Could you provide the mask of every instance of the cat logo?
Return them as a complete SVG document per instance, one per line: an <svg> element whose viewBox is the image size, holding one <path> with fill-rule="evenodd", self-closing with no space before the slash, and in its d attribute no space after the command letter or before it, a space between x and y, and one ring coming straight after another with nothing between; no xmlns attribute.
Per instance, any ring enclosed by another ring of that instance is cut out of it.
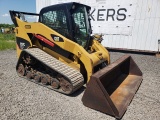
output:
<svg viewBox="0 0 160 120"><path fill-rule="evenodd" d="M54 39L57 43L59 41L59 37L54 37Z"/></svg>

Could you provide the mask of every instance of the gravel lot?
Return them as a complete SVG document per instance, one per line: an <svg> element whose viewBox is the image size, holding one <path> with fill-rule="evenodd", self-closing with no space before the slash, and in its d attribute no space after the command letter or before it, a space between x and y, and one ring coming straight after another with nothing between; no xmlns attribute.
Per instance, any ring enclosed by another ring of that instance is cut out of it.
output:
<svg viewBox="0 0 160 120"><path fill-rule="evenodd" d="M4 51L0 51L0 119L3 120L30 120L28 119L37 120L116 120L112 117L83 106L81 99L84 92L84 88L81 89L72 96L68 96L58 93L47 88L43 87L31 82L17 76L15 69L15 66L17 61L16 54L16 50L8 50ZM155 56L131 54L131 55L142 71L143 73L143 81L138 91L122 119L125 120L160 120L160 58L156 58ZM125 53L111 52L111 61L114 61Z"/></svg>

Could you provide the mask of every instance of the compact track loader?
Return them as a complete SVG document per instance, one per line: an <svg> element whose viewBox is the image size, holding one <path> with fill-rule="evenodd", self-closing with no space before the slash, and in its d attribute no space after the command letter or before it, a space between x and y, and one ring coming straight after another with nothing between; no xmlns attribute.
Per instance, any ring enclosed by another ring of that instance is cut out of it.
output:
<svg viewBox="0 0 160 120"><path fill-rule="evenodd" d="M18 61L16 67L17 74L21 77L54 90L61 93L68 95L81 88L86 82L87 86L82 99L83 104L86 106L118 118L122 117L135 94L139 87L142 80L142 73L136 64L130 56L126 55L121 58L114 63L110 64L110 57L109 53L106 48L101 45L102 37L101 35L91 35L91 27L89 15L90 7L79 3L72 2L68 3L54 5L46 7L41 10L39 14L16 11L10 11L11 18L16 27L15 29L17 50ZM25 19L25 15L30 15L37 16L40 20L37 22L27 22Z"/></svg>

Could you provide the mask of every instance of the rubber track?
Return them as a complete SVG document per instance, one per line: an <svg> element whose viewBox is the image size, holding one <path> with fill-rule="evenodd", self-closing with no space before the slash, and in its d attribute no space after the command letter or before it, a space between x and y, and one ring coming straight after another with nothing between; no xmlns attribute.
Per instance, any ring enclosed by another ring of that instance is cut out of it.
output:
<svg viewBox="0 0 160 120"><path fill-rule="evenodd" d="M63 63L50 55L38 48L30 48L32 49L28 49L22 50L25 52L31 55L31 56L47 66L60 74L67 78L70 83L72 84L73 90L69 93L67 93L65 92L60 89L55 89L53 90L66 94L70 94L72 93L78 89L83 86L84 82L84 79L82 74L78 71ZM42 86L44 86L48 87L52 89L54 89L51 86L45 85ZM40 84L42 85L42 84L43 83L37 83Z"/></svg>

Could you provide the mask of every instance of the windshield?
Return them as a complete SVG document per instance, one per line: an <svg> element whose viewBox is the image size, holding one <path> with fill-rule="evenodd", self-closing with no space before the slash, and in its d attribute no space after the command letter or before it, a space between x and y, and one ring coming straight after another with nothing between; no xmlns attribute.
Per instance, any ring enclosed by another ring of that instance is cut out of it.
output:
<svg viewBox="0 0 160 120"><path fill-rule="evenodd" d="M81 6L77 8L73 11L72 15L73 19L73 25L74 37L78 44L84 47L87 45L87 42L89 38L89 25L87 11L86 13L86 8L83 6Z"/></svg>
<svg viewBox="0 0 160 120"><path fill-rule="evenodd" d="M68 32L67 21L66 16L64 10L58 9L60 10L53 10L45 12L42 17L43 17L43 23L49 27L56 31L64 36L66 36L67 38Z"/></svg>

